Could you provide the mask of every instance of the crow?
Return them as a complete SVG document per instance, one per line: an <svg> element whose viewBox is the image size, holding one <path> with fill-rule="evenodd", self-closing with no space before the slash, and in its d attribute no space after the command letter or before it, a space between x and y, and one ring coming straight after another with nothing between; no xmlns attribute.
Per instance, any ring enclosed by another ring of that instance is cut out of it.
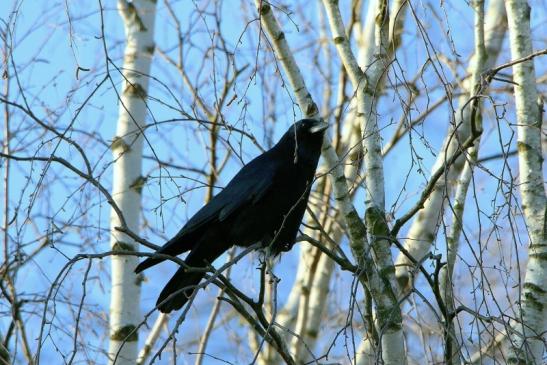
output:
<svg viewBox="0 0 547 365"><path fill-rule="evenodd" d="M307 204L309 195L320 155L324 132L329 126L322 121L313 119L303 119L293 124L281 138L277 144L245 165L233 178L223 190L214 197L191 218L178 233L155 253L175 256L190 250L184 261L186 265L180 267L160 293L156 306L161 312L166 313L182 308L205 275L205 270L192 270L191 268L206 268L233 245L247 247L259 242L274 256L284 251L289 251L294 244ZM163 261L165 259L151 256L137 266L134 272L139 273Z"/></svg>

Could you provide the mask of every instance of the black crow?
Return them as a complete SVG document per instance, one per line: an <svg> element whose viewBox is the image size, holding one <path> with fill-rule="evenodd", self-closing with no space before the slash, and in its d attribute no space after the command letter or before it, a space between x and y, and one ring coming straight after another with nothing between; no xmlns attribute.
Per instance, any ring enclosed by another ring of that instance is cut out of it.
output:
<svg viewBox="0 0 547 365"><path fill-rule="evenodd" d="M291 126L274 147L252 160L241 169L221 192L195 214L173 238L156 252L174 256L190 251L184 261L188 267L205 268L226 251L234 245L247 247L260 241L274 255L292 248L306 208L311 187L320 155L324 132L328 125L322 121L311 119L303 119ZM181 266L161 292L156 304L160 311L166 313L179 309L185 304L205 274L203 270L198 272ZM138 273L164 260L163 258L149 257L136 267L135 272Z"/></svg>

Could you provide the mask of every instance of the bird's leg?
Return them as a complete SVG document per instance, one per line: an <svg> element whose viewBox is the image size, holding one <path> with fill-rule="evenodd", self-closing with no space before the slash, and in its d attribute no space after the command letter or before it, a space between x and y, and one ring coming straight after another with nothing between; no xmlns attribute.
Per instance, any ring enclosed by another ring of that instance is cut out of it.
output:
<svg viewBox="0 0 547 365"><path fill-rule="evenodd" d="M267 273L269 277L269 281L270 285L277 285L281 279L274 274L273 269L273 265L267 265Z"/></svg>
<svg viewBox="0 0 547 365"><path fill-rule="evenodd" d="M256 304L261 306L264 304L264 300L266 291L266 273L267 263L264 256L259 258L260 266L259 265L260 275L260 289L258 299Z"/></svg>

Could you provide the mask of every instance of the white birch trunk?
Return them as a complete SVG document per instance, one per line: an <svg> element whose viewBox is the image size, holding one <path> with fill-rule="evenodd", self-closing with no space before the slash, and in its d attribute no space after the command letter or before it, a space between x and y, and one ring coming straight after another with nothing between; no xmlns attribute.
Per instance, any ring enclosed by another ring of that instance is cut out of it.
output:
<svg viewBox="0 0 547 365"><path fill-rule="evenodd" d="M148 78L154 47L154 25L156 9L156 2L152 0L135 0L131 2L118 0L118 9L124 21L126 44L124 55L122 90L120 94L119 116L116 134L112 146L114 162L113 167L113 186L112 197L122 212L128 228L134 232L138 232L141 209L141 191L145 180L141 175L141 164L143 144L142 129L145 123L146 111L146 98L148 87ZM116 255L112 257L112 285L110 312L110 329L109 364L136 364L138 348L138 336L136 327L141 320L139 304L140 300L140 281L133 271L138 262L137 256ZM138 247L136 242L126 235L114 229L122 224L113 210L111 216L111 249L118 251L137 251Z"/></svg>
<svg viewBox="0 0 547 365"><path fill-rule="evenodd" d="M465 202L469 185L472 177L472 171L477 159L480 142L480 136L474 141L474 146L470 149L462 170L456 185L453 208L454 212L452 226L447 241L447 265L442 268L440 278L442 295L447 311L454 312L453 283L453 272L459 247L459 241L462 225ZM469 86L471 97L479 97L482 92L478 88L481 83L481 78L484 71L487 56L485 44L484 0L473 0L472 5L475 14L474 31L475 49L471 64L471 76ZM457 364L461 363L459 348L454 323L450 322L446 326L447 333L445 347L445 359L448 364ZM473 108L477 108L474 121L469 122L477 124L477 129L482 130L481 103L477 98L476 102L471 102L468 107L473 115Z"/></svg>
<svg viewBox="0 0 547 365"><path fill-rule="evenodd" d="M453 292L454 285L453 278L453 272L459 248L459 241L462 228L462 222L465 203L468 189L472 176L472 168L471 161L466 162L461 174L456 184L456 190L452 208L454 212L452 225L447 238L447 258L446 256L447 265L441 269L440 280L442 298L448 311L452 312L455 308ZM450 363L458 364L461 363L460 356L460 347L456 335L456 325L457 321L455 319L450 323L446 324L448 335L447 341L450 343L445 343L445 352L450 358ZM476 149L472 148L469 154L472 161L476 161Z"/></svg>
<svg viewBox="0 0 547 365"><path fill-rule="evenodd" d="M527 364L540 364L544 353L547 327L547 247L546 228L547 202L543 182L541 136L542 123L537 101L538 95L536 87L534 61L516 63L513 67L513 75L518 137L517 143L518 151L520 189L525 220L530 241L527 267L520 300L520 313L512 328L522 335L512 334L511 354L509 358L510 363ZM511 52L513 59L519 59L532 54L530 20L530 8L526 0L506 0Z"/></svg>
<svg viewBox="0 0 547 365"><path fill-rule="evenodd" d="M359 66L367 74L368 68L373 64L376 39L375 31L376 27L375 19L378 6L378 0L369 0L364 26L356 26L355 36L357 48L357 58ZM347 149L351 149L350 159L353 160L352 156L356 157L362 153L362 142L361 122L356 116L356 100L354 97L350 102L349 110L345 119L343 127L345 132L343 142L343 146ZM401 39L405 20L407 14L408 4L405 0L395 0L390 10L389 25L389 46L387 50L388 57L391 57L398 48L401 43ZM346 167L346 175L349 181L353 181L353 177L358 171L351 168L355 165L351 164ZM380 94L384 87L384 83L382 79L376 86L376 89Z"/></svg>
<svg viewBox="0 0 547 365"><path fill-rule="evenodd" d="M441 291L445 307L447 312L453 312L455 308L453 294L453 272L459 247L459 240L461 231L464 208L468 189L472 176L473 167L476 162L480 143L480 135L475 141L466 158L463 169L456 183L455 195L453 205L453 221L447 239L447 265L441 269L440 278ZM472 84L471 97L479 96L481 92L477 87L481 84L481 77L486 59L484 32L484 0L473 0L472 4L475 15L474 27L475 51L471 66L470 86ZM460 347L457 339L454 321L445 324L444 334L445 340L445 361L448 365L461 363L460 354ZM482 130L482 120L480 106L480 102L477 98L475 102L471 102L467 108L477 108L474 122L479 130Z"/></svg>
<svg viewBox="0 0 547 365"><path fill-rule="evenodd" d="M371 0L368 7L365 27L363 32L359 36L357 40L357 44L359 48L358 55L359 66L367 72L369 66L372 64L376 42L376 22L375 22L378 5L378 0ZM390 58L398 48L401 43L402 32L407 12L408 4L403 0L394 0L390 11L389 24L389 39L390 45L387 51ZM377 362L376 345L371 337L363 337L356 352L355 365L372 365ZM359 119L354 117L352 124L352 128L359 128ZM378 83L376 88L379 94L384 85L383 80ZM363 133L353 135L354 139L362 138ZM357 172L356 168L353 174L347 173L347 176L354 176ZM354 140L349 145L351 148L357 142Z"/></svg>
<svg viewBox="0 0 547 365"><path fill-rule="evenodd" d="M366 73L366 78L361 78L353 85L357 90L357 103L362 104L362 109L357 108L357 116L362 118L363 131L362 138L364 164L366 169L365 188L365 207L369 208L374 207L379 209L383 212L385 208L384 176L381 143L377 117L377 101L380 89L379 84L387 67L387 54L389 27L389 12L387 0L380 0L374 12L375 16L375 37L373 61Z"/></svg>
<svg viewBox="0 0 547 365"><path fill-rule="evenodd" d="M327 13L334 43L355 90L357 101L357 118L363 126L363 140L364 162L366 170L365 203L367 210L366 217L368 230L371 233L374 263L369 262L364 265L375 266L367 273L368 283L375 302L378 307L378 326L382 351L382 359L385 364L402 364L406 362L401 312L394 295L395 286L393 263L387 240L378 238L388 234L387 226L384 215L385 196L384 187L383 167L379 132L376 117L376 106L375 102L379 84L387 64L387 49L389 29L389 11L387 1L379 1L375 12L375 39L374 56L378 60L371 65L366 77L360 68L346 35L337 0L324 0L323 3ZM359 252L361 248L354 246L358 258L364 252ZM378 273L387 277L377 277Z"/></svg>
<svg viewBox="0 0 547 365"><path fill-rule="evenodd" d="M404 244L407 251L418 261L429 252L431 245L435 239L446 199L450 194L451 188L463 169L464 159L462 155L456 162L438 181L434 189L413 221ZM458 108L455 112L455 120L449 129L442 148L432 169L432 174L443 166L446 161L456 152L460 144L467 139L470 134L470 123L471 107L463 107L469 99L474 85L469 81L463 81L463 93L458 100ZM486 35L485 44L487 56L484 68L490 68L494 66L500 52L506 28L506 18L502 0L491 0L487 12L485 30ZM404 254L399 254L396 263L396 275L399 286L403 291L408 290L412 284L411 272L414 268L411 262ZM471 61L470 73L473 69L474 61ZM453 126L458 126L456 130Z"/></svg>
<svg viewBox="0 0 547 365"><path fill-rule="evenodd" d="M294 328L299 337L293 337L291 347L295 356L295 361L309 362L313 360L309 350L314 351L316 343L319 338L323 316L326 307L330 281L334 268L334 261L324 254L318 249L312 246L312 249L308 251L309 256L301 256L299 263L299 267L305 268L297 279L303 284L299 288L300 292L299 307L296 312L295 319L296 326ZM332 239L336 242L342 237L342 230L337 229L331 235ZM325 243L326 248L333 249L331 244ZM311 246L307 242L305 246ZM308 235L313 232L307 232Z"/></svg>

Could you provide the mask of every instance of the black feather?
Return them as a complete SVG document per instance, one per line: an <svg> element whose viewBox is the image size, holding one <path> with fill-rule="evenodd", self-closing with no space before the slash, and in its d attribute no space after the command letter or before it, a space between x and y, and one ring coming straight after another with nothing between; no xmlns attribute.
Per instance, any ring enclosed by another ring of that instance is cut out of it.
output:
<svg viewBox="0 0 547 365"><path fill-rule="evenodd" d="M321 150L323 134L327 124L313 119L304 119L292 125L275 146L251 161L240 170L222 191L196 213L175 236L156 252L174 256L190 251L184 262L189 266L180 268L163 289L158 299L157 305L160 311L167 313L180 308L184 305L205 274L204 270L196 271L188 267L205 268L232 246L236 245L246 247L259 241L275 255L292 248L305 210ZM134 271L138 273L163 261L161 258L150 257L139 264Z"/></svg>

